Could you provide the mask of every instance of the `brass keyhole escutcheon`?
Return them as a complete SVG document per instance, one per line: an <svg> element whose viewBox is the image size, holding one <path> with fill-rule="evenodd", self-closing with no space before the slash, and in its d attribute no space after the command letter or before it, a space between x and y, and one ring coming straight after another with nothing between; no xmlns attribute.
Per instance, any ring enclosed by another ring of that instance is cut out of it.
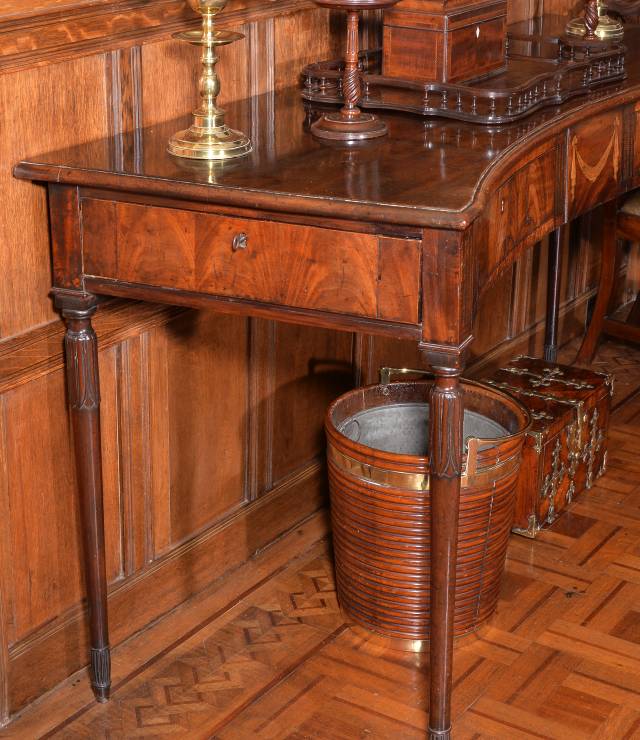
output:
<svg viewBox="0 0 640 740"><path fill-rule="evenodd" d="M235 252L239 250L243 250L247 248L248 244L248 238L245 233L241 233L236 235L233 239L232 246L232 250Z"/></svg>

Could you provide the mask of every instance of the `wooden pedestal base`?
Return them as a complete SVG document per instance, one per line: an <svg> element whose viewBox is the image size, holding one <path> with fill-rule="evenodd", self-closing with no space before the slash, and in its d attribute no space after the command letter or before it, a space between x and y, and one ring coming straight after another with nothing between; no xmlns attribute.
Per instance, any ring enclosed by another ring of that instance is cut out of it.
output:
<svg viewBox="0 0 640 740"><path fill-rule="evenodd" d="M337 141L359 141L384 136L387 132L387 125L374 114L358 112L355 116L348 116L342 111L324 114L311 127L312 134L319 138Z"/></svg>
<svg viewBox="0 0 640 740"><path fill-rule="evenodd" d="M361 78L362 72L359 65L359 43L358 30L360 9L364 7L371 9L389 7L399 0L314 0L320 6L334 8L345 8L347 12L346 50L341 82L341 90L344 104L340 111L325 114L311 126L311 132L316 137L334 141L355 142L383 136L388 132L387 125L374 114L362 112L358 106L362 91Z"/></svg>

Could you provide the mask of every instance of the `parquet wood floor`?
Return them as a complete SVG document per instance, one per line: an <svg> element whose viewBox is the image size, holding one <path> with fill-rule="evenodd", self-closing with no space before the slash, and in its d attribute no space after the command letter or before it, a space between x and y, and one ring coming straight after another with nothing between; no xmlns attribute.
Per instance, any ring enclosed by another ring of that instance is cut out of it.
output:
<svg viewBox="0 0 640 740"><path fill-rule="evenodd" d="M214 738L218 740L283 739L423 738L426 726L426 672L424 656L393 651L352 632L342 618L336 601L326 520L320 514L229 578L114 652L115 692L109 705L92 704L84 675L78 675L26 712L0 734L4 738ZM499 608L487 629L455 650L454 734L457 740L537 738L624 740L640 736L640 352L607 342L594 363L616 372L618 387L611 431L609 472L564 515L535 541L512 536ZM291 552L303 543L306 553L290 561Z"/></svg>

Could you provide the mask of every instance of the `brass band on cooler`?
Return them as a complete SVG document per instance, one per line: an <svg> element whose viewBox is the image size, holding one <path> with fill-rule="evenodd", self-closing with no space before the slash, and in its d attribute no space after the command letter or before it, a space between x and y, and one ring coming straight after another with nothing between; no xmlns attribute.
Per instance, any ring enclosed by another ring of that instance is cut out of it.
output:
<svg viewBox="0 0 640 740"><path fill-rule="evenodd" d="M381 486L419 492L430 490L430 477L428 473L412 473L387 469L362 462L345 454L334 447L328 447L328 459L334 463L345 472L357 478L362 481ZM484 469L470 476L464 471L460 482L463 487L475 486L487 486L509 474L518 467L520 460L520 452L511 457L501 461L495 465Z"/></svg>

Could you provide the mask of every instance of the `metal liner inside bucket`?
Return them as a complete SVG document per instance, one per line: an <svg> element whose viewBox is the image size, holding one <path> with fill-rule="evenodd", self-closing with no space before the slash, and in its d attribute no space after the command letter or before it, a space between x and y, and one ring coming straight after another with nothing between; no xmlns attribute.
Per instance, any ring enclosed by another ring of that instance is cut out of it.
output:
<svg viewBox="0 0 640 740"><path fill-rule="evenodd" d="M355 624L397 642L397 648L419 649L429 638L430 571L429 398L432 380L373 385L352 391L338 398L328 410L325 424L328 442L328 461L337 589L340 606ZM465 452L463 462L459 524L454 633L458 637L477 629L495 611L514 511L516 483L524 437L530 421L528 412L513 398L490 387L463 380Z"/></svg>

